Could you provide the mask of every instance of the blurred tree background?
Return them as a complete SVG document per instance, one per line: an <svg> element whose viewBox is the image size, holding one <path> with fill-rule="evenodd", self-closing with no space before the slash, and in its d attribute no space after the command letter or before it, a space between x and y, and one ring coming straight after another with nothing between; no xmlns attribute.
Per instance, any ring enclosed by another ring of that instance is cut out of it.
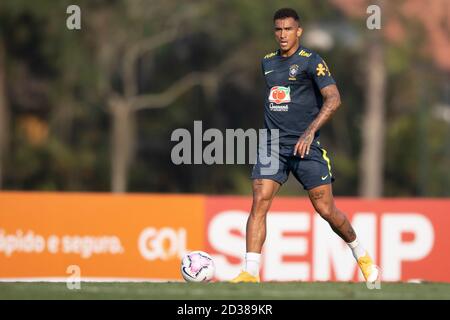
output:
<svg viewBox="0 0 450 320"><path fill-rule="evenodd" d="M327 62L341 92L343 104L333 119L322 130L322 141L332 158L336 195L387 196L424 196L441 197L450 195L450 87L449 1L443 0L377 1L382 9L382 30L369 30L366 26L368 0L277 1L199 0L195 1L155 0L105 0L53 1L1 0L0 5L0 188L9 190L102 191L126 192L171 192L221 194L251 194L250 165L173 165L170 158L172 146L171 133L178 128L185 128L192 132L194 120L203 120L203 130L210 128L260 128L263 124L263 80L260 68L261 57L277 48L273 33L272 17L275 10L285 6L294 7L299 13L304 30L301 43L319 53ZM81 30L68 30L66 7L76 3L81 9ZM287 195L305 194L292 177L280 193Z"/></svg>

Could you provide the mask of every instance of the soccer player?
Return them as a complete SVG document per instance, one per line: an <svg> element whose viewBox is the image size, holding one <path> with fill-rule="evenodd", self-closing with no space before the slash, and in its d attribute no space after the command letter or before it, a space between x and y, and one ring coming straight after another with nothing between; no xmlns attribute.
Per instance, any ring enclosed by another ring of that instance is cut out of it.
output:
<svg viewBox="0 0 450 320"><path fill-rule="evenodd" d="M314 208L329 224L333 231L348 244L366 280L372 282L376 281L379 275L379 269L373 262L371 258L358 239L346 215L335 206L331 184L334 180L331 169L330 161L326 151L319 142L319 130L331 117L340 105L340 95L334 80L326 63L317 53L300 45L299 39L302 33L298 15L294 9L282 8L273 15L275 38L279 45L278 51L265 55L262 61L262 69L266 84L266 96L264 112L265 129L279 129L279 169L273 174L264 174L262 170L266 165L261 162L259 156L252 172L253 203L246 227L246 250L244 270L230 282L259 282L259 273L261 250L266 237L266 217L272 201L280 187L288 178L290 171L307 191Z"/></svg>

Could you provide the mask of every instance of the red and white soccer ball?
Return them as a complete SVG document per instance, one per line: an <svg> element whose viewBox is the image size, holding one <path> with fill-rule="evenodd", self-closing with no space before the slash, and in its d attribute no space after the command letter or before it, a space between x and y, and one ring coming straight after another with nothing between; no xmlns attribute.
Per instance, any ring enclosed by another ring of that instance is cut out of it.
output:
<svg viewBox="0 0 450 320"><path fill-rule="evenodd" d="M181 273L184 279L188 282L209 282L214 276L215 268L214 263L210 255L205 252L201 251L193 251L184 255L181 264Z"/></svg>

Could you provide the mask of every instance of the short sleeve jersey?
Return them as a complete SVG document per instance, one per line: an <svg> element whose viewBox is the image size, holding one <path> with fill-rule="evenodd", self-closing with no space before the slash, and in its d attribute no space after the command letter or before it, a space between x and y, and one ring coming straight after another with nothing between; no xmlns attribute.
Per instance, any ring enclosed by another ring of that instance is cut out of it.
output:
<svg viewBox="0 0 450 320"><path fill-rule="evenodd" d="M266 129L279 129L280 141L280 145L295 145L301 135L316 117L322 107L323 101L320 89L335 83L335 82L325 61L316 53L304 47L300 46L294 54L288 57L282 57L279 51L268 54L262 59L262 69L265 80L266 88L264 119ZM320 132L316 132L316 139Z"/></svg>

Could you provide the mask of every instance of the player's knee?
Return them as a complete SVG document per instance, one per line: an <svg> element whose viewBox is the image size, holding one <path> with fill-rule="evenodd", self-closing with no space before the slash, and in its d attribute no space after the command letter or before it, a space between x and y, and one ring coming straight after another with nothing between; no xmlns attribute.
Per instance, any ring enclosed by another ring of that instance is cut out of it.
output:
<svg viewBox="0 0 450 320"><path fill-rule="evenodd" d="M328 222L332 220L335 213L335 209L334 206L326 205L321 205L316 208L319 214L324 220L328 221Z"/></svg>
<svg viewBox="0 0 450 320"><path fill-rule="evenodd" d="M260 214L265 214L269 208L272 197L271 194L264 192L259 192L254 194L253 199L253 208L252 212L255 214L262 215Z"/></svg>

